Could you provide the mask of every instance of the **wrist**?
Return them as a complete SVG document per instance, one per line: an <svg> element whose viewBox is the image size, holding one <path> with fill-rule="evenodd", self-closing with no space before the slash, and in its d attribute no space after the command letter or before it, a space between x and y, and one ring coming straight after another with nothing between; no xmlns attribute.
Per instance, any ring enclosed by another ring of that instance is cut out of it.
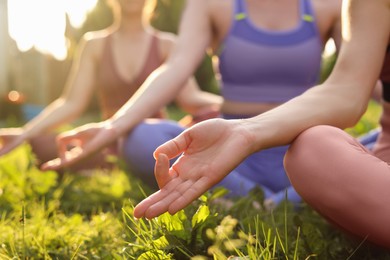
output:
<svg viewBox="0 0 390 260"><path fill-rule="evenodd" d="M26 141L27 141L31 140L34 136L32 132L32 131L27 128L23 127L19 128L18 129L19 133L18 133L21 138Z"/></svg>
<svg viewBox="0 0 390 260"><path fill-rule="evenodd" d="M102 122L104 128L109 129L113 132L115 136L119 138L119 137L123 136L127 131L128 133L128 128L127 128L125 123L124 125L125 120L120 120L119 118L115 119L116 118L111 118Z"/></svg>
<svg viewBox="0 0 390 260"><path fill-rule="evenodd" d="M233 126L234 131L233 135L236 136L240 136L244 138L245 142L243 143L248 154L249 155L260 150L258 142L259 142L258 135L257 137L256 127L251 120L247 119L233 119L228 121L234 124L234 128Z"/></svg>
<svg viewBox="0 0 390 260"><path fill-rule="evenodd" d="M242 121L246 132L249 137L250 141L250 146L251 152L257 152L261 150L266 149L272 146L270 143L271 139L272 140L273 133L268 130L271 128L267 127L265 123L261 123L257 118L258 117L253 117L251 118L243 119Z"/></svg>

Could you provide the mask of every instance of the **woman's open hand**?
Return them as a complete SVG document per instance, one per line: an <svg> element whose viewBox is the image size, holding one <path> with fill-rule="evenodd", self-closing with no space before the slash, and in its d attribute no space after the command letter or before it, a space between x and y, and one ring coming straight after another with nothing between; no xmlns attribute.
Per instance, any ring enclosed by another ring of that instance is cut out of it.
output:
<svg viewBox="0 0 390 260"><path fill-rule="evenodd" d="M59 158L54 159L45 163L41 166L41 170L56 170L74 165L91 156L118 139L118 133L113 129L109 123L105 122L99 123L91 123L60 134L57 138L57 143L59 155Z"/></svg>
<svg viewBox="0 0 390 260"><path fill-rule="evenodd" d="M157 216L165 212L173 214L184 208L220 181L250 154L253 152L253 137L245 127L242 120L234 120L212 119L197 124L188 129L178 136L157 148L154 154L156 159L155 174L160 190L150 196L141 202L135 207L134 216L137 218L145 217L149 219ZM169 169L169 159L181 155L175 163Z"/></svg>

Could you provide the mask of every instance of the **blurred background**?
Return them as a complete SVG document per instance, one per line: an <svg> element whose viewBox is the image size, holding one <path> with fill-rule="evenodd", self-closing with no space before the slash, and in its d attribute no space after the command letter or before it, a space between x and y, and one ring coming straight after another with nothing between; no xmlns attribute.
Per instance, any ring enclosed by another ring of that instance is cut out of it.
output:
<svg viewBox="0 0 390 260"><path fill-rule="evenodd" d="M45 106L57 98L62 92L72 61L73 53L81 37L85 32L99 30L106 27L112 23L112 13L105 0L0 0L0 126L5 124L4 120L9 125L20 123L31 119ZM151 23L153 27L165 31L176 33L178 24L185 0L158 0ZM201 88L214 93L218 93L218 84L213 71L211 58L206 56L202 64L196 73L196 78ZM96 101L92 101L86 113L94 112L97 107Z"/></svg>

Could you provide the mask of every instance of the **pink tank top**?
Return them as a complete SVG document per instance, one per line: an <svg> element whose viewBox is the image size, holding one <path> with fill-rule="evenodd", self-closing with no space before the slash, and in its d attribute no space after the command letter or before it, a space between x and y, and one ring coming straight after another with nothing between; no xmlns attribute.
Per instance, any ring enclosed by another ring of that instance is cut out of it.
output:
<svg viewBox="0 0 390 260"><path fill-rule="evenodd" d="M110 117L126 103L143 83L150 74L162 64L162 60L160 56L158 45L158 39L156 36L152 36L149 52L139 75L130 82L126 82L118 73L114 60L112 50L111 37L109 36L106 40L103 52L97 70L97 74L96 85L98 93L99 102L101 109L103 118L106 119ZM163 117L163 111L153 117Z"/></svg>

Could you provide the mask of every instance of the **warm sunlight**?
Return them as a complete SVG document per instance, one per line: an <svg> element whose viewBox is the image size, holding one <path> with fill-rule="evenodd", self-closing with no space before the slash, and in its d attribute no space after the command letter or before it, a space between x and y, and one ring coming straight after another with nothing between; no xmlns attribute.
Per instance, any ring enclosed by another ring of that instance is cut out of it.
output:
<svg viewBox="0 0 390 260"><path fill-rule="evenodd" d="M96 4L97 0L54 0L8 0L9 31L10 35L16 42L18 47L21 51L26 51L34 47L39 51L52 55L57 59L62 60L66 58L67 54L67 42L64 35L66 23L66 14L68 14L70 21L73 26L78 27L82 24L88 11L92 9Z"/></svg>
<svg viewBox="0 0 390 260"><path fill-rule="evenodd" d="M332 39L328 40L328 41L325 46L324 55L326 57L328 57L334 54L336 50L336 48L335 43L333 39Z"/></svg>

